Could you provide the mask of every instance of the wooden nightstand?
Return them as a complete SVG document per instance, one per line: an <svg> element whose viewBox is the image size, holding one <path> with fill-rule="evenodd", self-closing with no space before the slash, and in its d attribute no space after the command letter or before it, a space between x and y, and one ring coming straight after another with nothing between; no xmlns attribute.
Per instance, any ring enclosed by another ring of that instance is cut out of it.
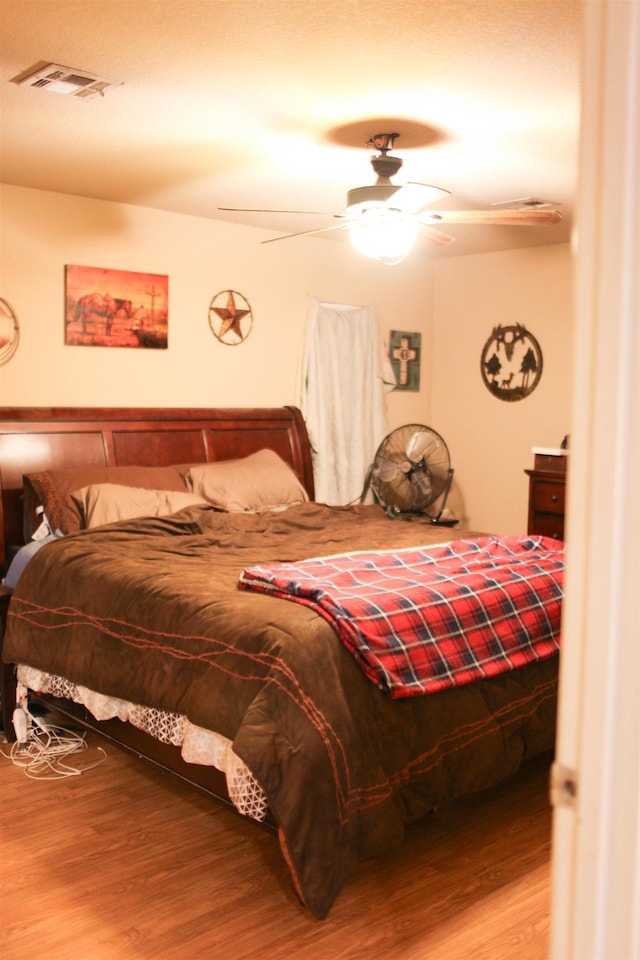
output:
<svg viewBox="0 0 640 960"><path fill-rule="evenodd" d="M534 453L534 469L524 471L529 477L528 533L542 535L564 541L565 498L566 484L567 454Z"/></svg>

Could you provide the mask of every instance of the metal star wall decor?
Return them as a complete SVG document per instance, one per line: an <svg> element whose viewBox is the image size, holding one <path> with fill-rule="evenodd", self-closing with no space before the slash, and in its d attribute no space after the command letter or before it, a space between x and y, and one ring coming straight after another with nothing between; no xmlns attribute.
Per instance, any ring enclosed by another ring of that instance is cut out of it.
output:
<svg viewBox="0 0 640 960"><path fill-rule="evenodd" d="M243 295L234 290L224 290L214 296L211 301L209 309L209 324L213 333L219 341L227 345L237 345L245 340L251 331L253 323L253 314L249 303Z"/></svg>

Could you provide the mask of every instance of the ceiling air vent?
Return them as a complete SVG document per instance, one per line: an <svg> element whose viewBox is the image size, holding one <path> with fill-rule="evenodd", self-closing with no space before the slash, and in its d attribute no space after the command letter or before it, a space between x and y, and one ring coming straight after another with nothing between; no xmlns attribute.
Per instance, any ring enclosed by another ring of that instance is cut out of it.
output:
<svg viewBox="0 0 640 960"><path fill-rule="evenodd" d="M72 68L50 63L40 68L16 82L63 95L89 99L96 96L103 96L105 91L114 86L122 85L122 81L112 80Z"/></svg>

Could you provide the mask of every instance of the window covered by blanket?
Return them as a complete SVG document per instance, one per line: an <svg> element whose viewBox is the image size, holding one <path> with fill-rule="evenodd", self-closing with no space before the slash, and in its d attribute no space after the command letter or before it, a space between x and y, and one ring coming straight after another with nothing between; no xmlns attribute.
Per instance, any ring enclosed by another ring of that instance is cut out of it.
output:
<svg viewBox="0 0 640 960"><path fill-rule="evenodd" d="M307 424L313 450L316 500L330 504L344 504L359 500L367 470L386 431L385 408L385 381L393 383L393 372L383 374L383 360L375 308L323 302L314 299L309 307L303 356L300 405Z"/></svg>

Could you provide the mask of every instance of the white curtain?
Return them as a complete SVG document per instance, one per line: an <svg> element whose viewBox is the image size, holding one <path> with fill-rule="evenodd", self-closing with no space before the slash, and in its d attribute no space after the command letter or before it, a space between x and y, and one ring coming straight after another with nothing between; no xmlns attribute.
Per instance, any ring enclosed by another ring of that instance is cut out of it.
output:
<svg viewBox="0 0 640 960"><path fill-rule="evenodd" d="M379 444L386 434L384 387L394 380L390 365L385 365L381 348L376 311L371 305L367 307L321 302L314 298L309 307L303 356L300 405L306 421L314 454L314 474L316 500L335 505L357 501L361 494L367 471Z"/></svg>

